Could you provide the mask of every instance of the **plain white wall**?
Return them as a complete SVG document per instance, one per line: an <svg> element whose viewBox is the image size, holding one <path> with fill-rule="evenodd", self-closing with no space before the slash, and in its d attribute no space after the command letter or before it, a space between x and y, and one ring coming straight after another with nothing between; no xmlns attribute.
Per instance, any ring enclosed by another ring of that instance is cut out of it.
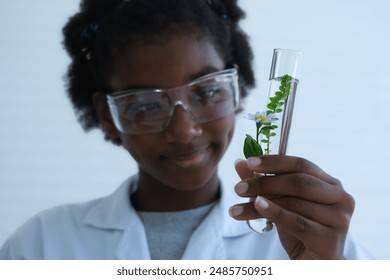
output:
<svg viewBox="0 0 390 280"><path fill-rule="evenodd" d="M357 204L351 228L355 235L380 259L390 259L390 246L387 239L390 234L390 221L387 198L390 194L389 175L390 112L388 108L390 101L390 54L389 19L390 3L386 0L329 0L325 1L283 0L276 1L241 0L241 5L248 12L243 27L251 38L255 54L255 64L258 86L247 101L247 113L262 109L273 48L301 49L304 53L302 77L297 98L289 147L290 154L306 157L343 182L344 188L355 197ZM46 208L60 204L83 201L111 193L125 178L136 171L135 164L125 151L104 141L100 132L95 131L85 134L77 123L64 89L62 78L69 61L61 45L61 28L68 17L77 10L78 0L55 1L43 0L0 1L0 222L0 244L30 216ZM243 135L253 132L253 124L239 116L235 138L223 161L220 173L227 185L233 185L238 179L234 172L233 163L241 154Z"/></svg>

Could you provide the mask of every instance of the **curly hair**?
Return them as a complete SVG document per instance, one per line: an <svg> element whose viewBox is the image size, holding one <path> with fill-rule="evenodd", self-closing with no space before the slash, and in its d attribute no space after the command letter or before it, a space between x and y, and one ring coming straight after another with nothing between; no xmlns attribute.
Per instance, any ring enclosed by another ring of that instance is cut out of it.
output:
<svg viewBox="0 0 390 280"><path fill-rule="evenodd" d="M199 36L209 39L223 59L227 67L238 67L242 98L246 97L249 89L255 86L255 80L252 66L253 56L248 37L239 26L239 21L245 17L245 13L238 5L236 0L93 0L81 0L79 12L72 16L63 28L64 45L71 59L65 79L68 95L74 107L78 120L85 131L98 127L100 123L94 108L92 95L96 92L107 90L107 78L118 53L125 47L140 40L154 37L161 38L164 34L185 33L194 33ZM105 138L109 139L106 134Z"/></svg>

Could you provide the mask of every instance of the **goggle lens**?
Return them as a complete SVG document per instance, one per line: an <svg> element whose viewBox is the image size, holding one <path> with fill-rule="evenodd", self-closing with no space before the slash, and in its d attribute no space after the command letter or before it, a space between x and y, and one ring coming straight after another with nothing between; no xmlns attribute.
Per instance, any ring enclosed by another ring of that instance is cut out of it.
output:
<svg viewBox="0 0 390 280"><path fill-rule="evenodd" d="M115 93L107 95L109 107L116 126L121 132L131 134L142 134L163 131L168 126L176 106L181 105L189 113L196 122L201 123L212 121L225 116L233 112L237 108L239 95L238 82L238 78L236 69L228 69L204 76L184 86L167 90L159 89L134 90Z"/></svg>

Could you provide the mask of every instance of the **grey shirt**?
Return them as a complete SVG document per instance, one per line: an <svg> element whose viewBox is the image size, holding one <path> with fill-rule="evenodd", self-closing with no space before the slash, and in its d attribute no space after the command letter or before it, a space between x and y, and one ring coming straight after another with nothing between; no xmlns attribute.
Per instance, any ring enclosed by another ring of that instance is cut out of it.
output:
<svg viewBox="0 0 390 280"><path fill-rule="evenodd" d="M185 250L191 235L211 210L215 203L197 208L183 211L161 212L153 212L139 211L138 213L142 220L145 228L151 259L157 260L168 259L180 259L182 256Z"/></svg>

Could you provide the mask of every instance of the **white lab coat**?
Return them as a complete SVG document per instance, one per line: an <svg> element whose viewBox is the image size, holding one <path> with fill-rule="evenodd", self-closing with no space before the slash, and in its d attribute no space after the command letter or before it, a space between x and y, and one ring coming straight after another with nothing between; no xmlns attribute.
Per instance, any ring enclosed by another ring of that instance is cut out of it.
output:
<svg viewBox="0 0 390 280"><path fill-rule="evenodd" d="M61 206L47 210L33 217L16 232L0 249L0 259L112 259L150 259L147 241L144 226L136 211L129 202L129 193L135 190L134 178L130 178L123 183L112 195L85 203ZM220 202L213 209L192 235L182 259L289 259L280 242L276 230L262 235L255 233L249 229L245 222L239 222L231 218L228 214L228 208L237 202L238 198L231 190L223 188ZM373 256L348 236L344 254L347 259L369 259Z"/></svg>

